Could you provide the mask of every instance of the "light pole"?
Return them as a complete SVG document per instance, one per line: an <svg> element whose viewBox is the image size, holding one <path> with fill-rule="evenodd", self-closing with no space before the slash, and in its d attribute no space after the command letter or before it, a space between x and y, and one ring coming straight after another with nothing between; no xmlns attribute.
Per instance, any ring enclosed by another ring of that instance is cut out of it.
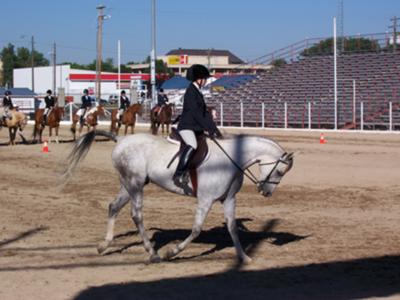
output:
<svg viewBox="0 0 400 300"><path fill-rule="evenodd" d="M103 20L106 20L110 18L110 16L105 16L103 13L105 7L104 5L100 5L95 8L98 10L98 14L97 35L97 49L96 70L96 98L99 102L101 95L101 73L102 53L102 32Z"/></svg>
<svg viewBox="0 0 400 300"><path fill-rule="evenodd" d="M334 130L337 130L338 128L338 124L337 97L337 44L336 25L336 17L334 17L333 20L333 44L334 50L333 48L334 56Z"/></svg>
<svg viewBox="0 0 400 300"><path fill-rule="evenodd" d="M152 97L152 102L153 106L155 104L157 100L156 89L156 4L155 0L152 0L152 20L151 25L152 23L151 30L152 42L151 59L150 63L151 75Z"/></svg>

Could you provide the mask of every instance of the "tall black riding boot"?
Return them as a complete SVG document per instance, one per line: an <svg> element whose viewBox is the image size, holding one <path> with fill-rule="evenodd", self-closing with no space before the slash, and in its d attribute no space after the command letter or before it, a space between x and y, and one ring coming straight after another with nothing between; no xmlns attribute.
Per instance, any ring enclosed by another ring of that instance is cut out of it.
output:
<svg viewBox="0 0 400 300"><path fill-rule="evenodd" d="M180 157L177 168L173 177L174 184L179 187L184 189L187 187L189 180L187 170L189 161L195 152L195 149L188 145L186 145L181 154Z"/></svg>

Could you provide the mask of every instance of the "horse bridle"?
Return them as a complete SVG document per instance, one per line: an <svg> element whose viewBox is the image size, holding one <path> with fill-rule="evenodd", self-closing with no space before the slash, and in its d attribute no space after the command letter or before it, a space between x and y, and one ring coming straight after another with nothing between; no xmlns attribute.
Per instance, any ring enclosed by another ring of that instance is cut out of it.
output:
<svg viewBox="0 0 400 300"><path fill-rule="evenodd" d="M228 158L236 168L259 188L264 184L267 183L272 184L276 184L276 185L280 183L280 179L279 181L271 181L270 179L273 173L276 169L280 162L284 164L289 165L288 161L284 160L284 158L287 154L287 152L284 152L278 160L271 162L266 162L256 161L252 164L246 168L244 169L240 166L237 163L225 150L214 137L210 137L211 139L221 150ZM274 165L270 172L269 173L264 180L258 180L256 176L250 171L249 167L255 163L259 163L259 166L268 165Z"/></svg>

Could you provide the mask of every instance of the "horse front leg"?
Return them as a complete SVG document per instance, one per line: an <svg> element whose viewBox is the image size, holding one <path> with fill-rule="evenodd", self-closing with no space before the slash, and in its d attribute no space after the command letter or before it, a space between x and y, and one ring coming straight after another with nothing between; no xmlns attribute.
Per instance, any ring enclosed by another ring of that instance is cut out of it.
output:
<svg viewBox="0 0 400 300"><path fill-rule="evenodd" d="M49 126L49 138L48 142L51 143L52 137L52 128L53 127Z"/></svg>
<svg viewBox="0 0 400 300"><path fill-rule="evenodd" d="M226 221L228 230L234 244L237 255L238 258L240 262L242 262L246 264L250 263L252 260L249 256L247 256L242 247L239 238L238 238L236 221L235 214L236 200L234 196L225 199L223 204L224 210L224 214Z"/></svg>
<svg viewBox="0 0 400 300"><path fill-rule="evenodd" d="M59 126L55 127L55 132L56 138L55 139L57 144L59 144Z"/></svg>
<svg viewBox="0 0 400 300"><path fill-rule="evenodd" d="M185 240L174 247L169 249L164 256L164 259L170 259L178 254L184 250L194 239L198 237L200 233L206 217L208 214L213 204L214 200L212 199L199 199L198 206L196 211L194 223L190 234Z"/></svg>
<svg viewBox="0 0 400 300"><path fill-rule="evenodd" d="M150 262L160 262L161 259L155 250L147 235L144 227L142 210L143 204L143 189L137 192L130 192L130 196L132 197L132 201L131 212L132 218L138 230L143 242L145 250L150 254Z"/></svg>
<svg viewBox="0 0 400 300"><path fill-rule="evenodd" d="M13 128L9 127L9 139L10 137L9 145L14 145L14 142L15 138L13 138Z"/></svg>
<svg viewBox="0 0 400 300"><path fill-rule="evenodd" d="M100 243L99 244L97 248L99 254L102 254L109 246L113 240L114 236L114 232L115 220L117 218L118 214L123 207L127 204L130 198L129 194L123 186L121 186L121 188L117 196L113 202L109 205L108 217L107 230L105 240Z"/></svg>
<svg viewBox="0 0 400 300"><path fill-rule="evenodd" d="M83 129L83 125L80 125L78 133L78 137L80 137L82 133Z"/></svg>

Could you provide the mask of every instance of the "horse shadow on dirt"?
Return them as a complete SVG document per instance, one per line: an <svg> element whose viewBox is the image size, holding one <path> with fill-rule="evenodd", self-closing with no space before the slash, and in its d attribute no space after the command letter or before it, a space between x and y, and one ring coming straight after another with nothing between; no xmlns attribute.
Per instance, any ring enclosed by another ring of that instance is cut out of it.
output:
<svg viewBox="0 0 400 300"><path fill-rule="evenodd" d="M264 240L268 240L275 245L280 246L307 238L309 236L301 236L286 232L274 232L273 230L279 223L278 219L268 220L260 231L250 231L245 225L246 222L252 221L252 219L246 218L236 219L238 230L238 234L243 247L250 256L254 253L258 245ZM222 226L218 226L210 229L202 231L200 235L192 242L199 244L209 244L214 246L210 249L195 256L181 256L171 259L171 261L192 259L209 255L229 247L233 247L233 243L226 227L225 222ZM154 232L151 240L154 245L154 249L157 251L163 247L175 242L182 241L190 234L191 230L187 229L163 229L154 227L149 230ZM110 255L122 252L132 247L141 245L141 242L134 242L105 253L105 255ZM126 237L136 235L138 231L131 231L115 236L115 240Z"/></svg>
<svg viewBox="0 0 400 300"><path fill-rule="evenodd" d="M38 227L20 233L15 236L4 240L0 240L0 248L7 245L17 242L21 240L26 239L30 237L43 231L45 231L49 229L48 227Z"/></svg>
<svg viewBox="0 0 400 300"><path fill-rule="evenodd" d="M328 299L343 300L388 297L400 294L400 274L398 270L400 263L400 255L394 255L333 262L248 271L241 271L234 268L219 273L202 276L190 276L178 278L163 279L146 282L137 281L119 284L110 284L97 287L91 287L83 291L73 299L78 300L123 300L128 299L132 300L139 299L143 300L180 299L202 300L207 299L228 299L232 300L255 299L306 299L311 300Z"/></svg>
<svg viewBox="0 0 400 300"><path fill-rule="evenodd" d="M400 273L398 269L400 262L400 255L385 256L357 259L345 261L337 261L259 270L244 271L240 263L234 263L224 272L206 275L164 279L145 282L134 281L120 284L109 284L97 287L91 287L79 293L73 300L112 300L139 299L143 300L180 299L202 300L207 299L228 299L232 300L255 299L308 299L312 300L327 299L344 300L379 297L389 297L400 293ZM269 239L276 245L282 245L300 240L307 237L284 232L273 232L274 227L278 224L278 220L274 219L266 222L263 229L258 232L251 232L242 224L250 219L238 219L240 239L246 248L247 254L252 255L264 240ZM225 227L221 226L213 228L202 233L194 242L201 243L214 244L215 247L197 256L206 255L232 245ZM155 232L153 237L157 250L169 243L182 239L188 234L190 230L165 230L154 228ZM175 261L189 258L189 257L173 259ZM131 231L127 235L133 235L137 232Z"/></svg>

